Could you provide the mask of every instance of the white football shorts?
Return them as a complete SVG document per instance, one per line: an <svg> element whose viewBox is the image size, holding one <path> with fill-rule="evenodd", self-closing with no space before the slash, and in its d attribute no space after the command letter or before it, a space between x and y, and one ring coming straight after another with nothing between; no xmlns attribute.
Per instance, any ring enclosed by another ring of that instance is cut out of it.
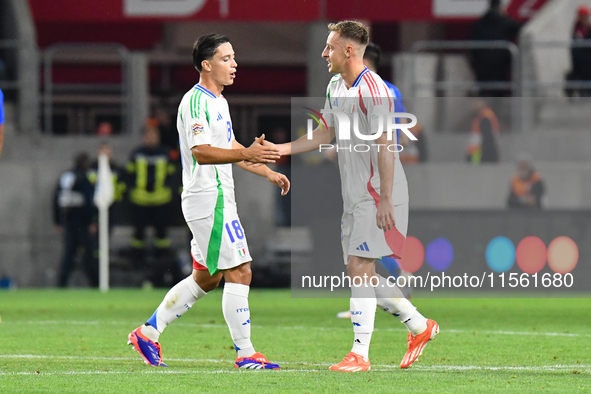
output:
<svg viewBox="0 0 591 394"><path fill-rule="evenodd" d="M209 273L213 275L222 270L230 269L252 260L250 255L245 233L238 216L235 204L221 209L217 208L211 215L205 218L187 222L193 236L191 243L191 252L195 261L208 269Z"/></svg>
<svg viewBox="0 0 591 394"><path fill-rule="evenodd" d="M409 209L408 203L404 203L399 205L394 206L395 227L385 232L377 226L376 220L377 208L374 202L364 202L357 205L352 213L343 213L341 224L341 238L344 262L347 264L348 256L351 255L371 259L376 259L385 256L391 256L395 258L401 258L407 233Z"/></svg>

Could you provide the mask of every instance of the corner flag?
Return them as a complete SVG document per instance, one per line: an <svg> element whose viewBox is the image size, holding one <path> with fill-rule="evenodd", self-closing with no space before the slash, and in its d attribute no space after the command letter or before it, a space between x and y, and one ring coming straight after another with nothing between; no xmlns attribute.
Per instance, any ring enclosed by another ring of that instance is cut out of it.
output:
<svg viewBox="0 0 591 394"><path fill-rule="evenodd" d="M109 288L109 219L108 210L114 199L114 187L112 179L112 174L107 155L101 154L98 159L98 166L96 187L94 197L94 203L97 207L99 211L99 287L102 292L106 292Z"/></svg>

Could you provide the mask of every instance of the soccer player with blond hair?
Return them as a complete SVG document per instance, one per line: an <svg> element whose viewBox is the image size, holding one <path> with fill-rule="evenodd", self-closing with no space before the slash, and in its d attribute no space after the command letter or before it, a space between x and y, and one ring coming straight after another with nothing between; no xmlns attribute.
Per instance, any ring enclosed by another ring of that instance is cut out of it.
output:
<svg viewBox="0 0 591 394"><path fill-rule="evenodd" d="M395 112L393 99L386 85L378 75L364 66L363 59L364 51L369 41L369 28L355 20L328 24L329 34L322 55L327 61L329 72L336 74L329 82L326 93L325 109L334 113L323 113L328 127L320 126L314 130L311 140L306 135L288 144L276 145L281 155L296 154L317 149L323 144L328 144L336 137L344 207L342 219L342 248L347 271L352 283L363 283L351 288L350 309L354 332L354 340L351 352L339 363L331 366L330 370L348 372L366 371L370 369L369 347L374 327L376 307L398 318L409 330L407 351L400 364L401 368L407 368L418 359L427 343L439 333L439 327L436 322L421 315L401 291L375 272L376 258L392 255L401 259L408 225L408 188L405 174L399 159L395 141L388 140L384 128L383 115ZM341 130L334 111L342 111L351 119L357 117L362 138L348 130ZM369 150L354 148L358 144L367 145L369 139L374 139ZM351 134L349 139L344 138L340 133ZM397 133L390 133L395 140Z"/></svg>

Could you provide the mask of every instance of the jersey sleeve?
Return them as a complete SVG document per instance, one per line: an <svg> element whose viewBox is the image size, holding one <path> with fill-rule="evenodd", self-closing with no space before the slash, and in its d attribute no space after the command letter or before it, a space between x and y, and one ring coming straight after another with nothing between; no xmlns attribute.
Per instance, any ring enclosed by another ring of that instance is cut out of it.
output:
<svg viewBox="0 0 591 394"><path fill-rule="evenodd" d="M328 85L326 91L326 96L324 108L325 110L329 110L332 109L331 98L331 87L333 84L333 80L331 80ZM323 114L323 116L325 120L328 127L334 127L334 123L333 116L332 114Z"/></svg>
<svg viewBox="0 0 591 394"><path fill-rule="evenodd" d="M207 145L211 144L212 138L212 132L210 126L209 106L207 97L200 91L195 89L187 103L183 109L187 113L183 114L184 119L183 124L184 132L187 138L188 146L191 148L198 145Z"/></svg>

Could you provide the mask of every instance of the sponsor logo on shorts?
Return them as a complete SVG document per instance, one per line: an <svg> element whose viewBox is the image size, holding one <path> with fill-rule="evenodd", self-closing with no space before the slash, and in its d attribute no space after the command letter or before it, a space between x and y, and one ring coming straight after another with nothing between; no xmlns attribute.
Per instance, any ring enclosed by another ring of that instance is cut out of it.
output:
<svg viewBox="0 0 591 394"><path fill-rule="evenodd" d="M365 251L369 252L369 250L368 246L366 242L364 242L364 243L357 247L356 250L361 251Z"/></svg>

